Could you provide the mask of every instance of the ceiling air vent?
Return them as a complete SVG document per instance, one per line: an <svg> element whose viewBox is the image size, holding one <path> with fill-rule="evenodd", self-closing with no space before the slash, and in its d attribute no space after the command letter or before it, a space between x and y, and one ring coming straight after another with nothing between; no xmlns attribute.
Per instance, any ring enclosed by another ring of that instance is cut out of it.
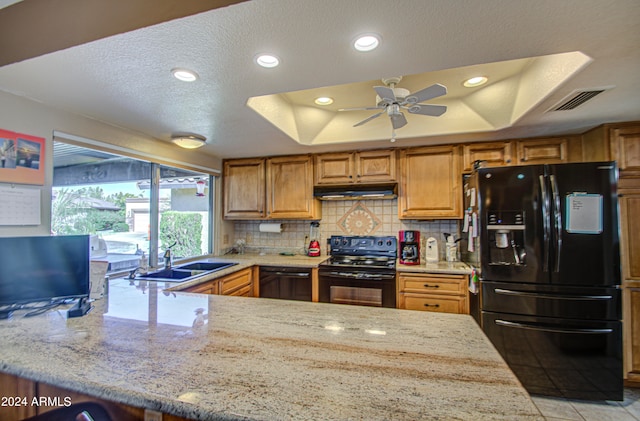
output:
<svg viewBox="0 0 640 421"><path fill-rule="evenodd" d="M548 111L553 111L572 110L583 104L601 93L613 87L606 87L604 88L599 88L595 89L574 91L570 95L566 97L557 104L549 109Z"/></svg>

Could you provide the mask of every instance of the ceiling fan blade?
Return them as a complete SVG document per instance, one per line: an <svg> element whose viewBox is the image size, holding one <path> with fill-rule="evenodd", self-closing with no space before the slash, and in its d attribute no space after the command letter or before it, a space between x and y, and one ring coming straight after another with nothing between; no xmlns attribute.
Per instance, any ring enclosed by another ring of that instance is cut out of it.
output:
<svg viewBox="0 0 640 421"><path fill-rule="evenodd" d="M362 125L378 117L384 113L384 111L382 111L369 117L364 120L361 121L353 126L353 127L357 127Z"/></svg>
<svg viewBox="0 0 640 421"><path fill-rule="evenodd" d="M389 115L394 129L398 129L406 125L407 121L403 113L400 112Z"/></svg>
<svg viewBox="0 0 640 421"><path fill-rule="evenodd" d="M354 108L348 108L338 109L338 111L354 111L371 110L384 109L384 107L358 107Z"/></svg>
<svg viewBox="0 0 640 421"><path fill-rule="evenodd" d="M430 99L445 95L447 92L447 88L440 84L435 84L412 94L405 98L404 103L410 104L414 104L429 100Z"/></svg>
<svg viewBox="0 0 640 421"><path fill-rule="evenodd" d="M391 88L384 86L374 86L374 89L380 98L384 101L388 103L392 103L397 102L394 92Z"/></svg>
<svg viewBox="0 0 640 421"><path fill-rule="evenodd" d="M440 116L446 112L447 108L448 107L440 105L420 104L414 104L409 107L405 107L408 111L410 113L438 117L436 116Z"/></svg>

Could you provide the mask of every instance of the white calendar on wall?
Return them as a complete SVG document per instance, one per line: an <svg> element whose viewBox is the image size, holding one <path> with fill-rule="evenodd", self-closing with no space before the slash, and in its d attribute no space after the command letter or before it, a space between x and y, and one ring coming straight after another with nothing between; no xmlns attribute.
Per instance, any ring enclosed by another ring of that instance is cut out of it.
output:
<svg viewBox="0 0 640 421"><path fill-rule="evenodd" d="M30 188L6 186L0 186L0 225L41 225L41 190L38 188Z"/></svg>

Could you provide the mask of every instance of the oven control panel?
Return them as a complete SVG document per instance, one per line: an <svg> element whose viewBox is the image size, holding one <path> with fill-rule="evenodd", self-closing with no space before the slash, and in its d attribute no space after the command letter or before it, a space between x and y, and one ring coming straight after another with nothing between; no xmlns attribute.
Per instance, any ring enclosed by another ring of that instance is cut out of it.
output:
<svg viewBox="0 0 640 421"><path fill-rule="evenodd" d="M360 254L371 253L376 254L395 255L397 250L397 241L396 237L390 236L331 236L330 240L331 254Z"/></svg>

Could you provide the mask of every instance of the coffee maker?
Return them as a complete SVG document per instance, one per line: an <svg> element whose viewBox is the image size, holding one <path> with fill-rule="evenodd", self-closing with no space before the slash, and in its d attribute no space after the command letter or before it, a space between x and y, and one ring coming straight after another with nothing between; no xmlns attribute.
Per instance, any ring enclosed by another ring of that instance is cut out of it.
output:
<svg viewBox="0 0 640 421"><path fill-rule="evenodd" d="M400 264L411 265L420 265L420 231L406 230L408 231L399 231L399 248Z"/></svg>

